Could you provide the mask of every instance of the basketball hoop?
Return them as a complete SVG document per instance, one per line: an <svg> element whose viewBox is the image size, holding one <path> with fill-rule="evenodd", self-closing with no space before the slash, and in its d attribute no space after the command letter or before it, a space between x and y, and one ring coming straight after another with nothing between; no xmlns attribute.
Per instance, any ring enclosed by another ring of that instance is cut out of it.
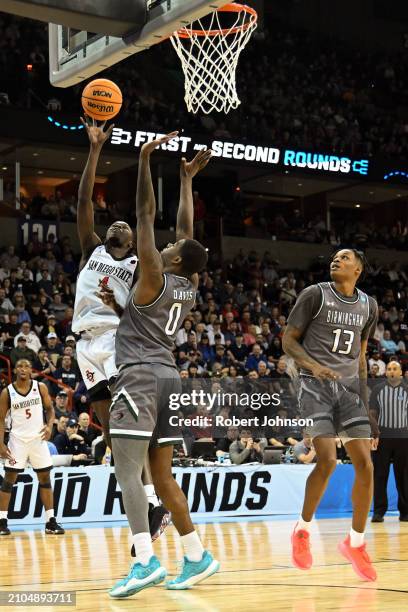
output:
<svg viewBox="0 0 408 612"><path fill-rule="evenodd" d="M244 49L257 25L258 15L254 9L245 5L231 3L213 12L205 18L196 21L176 32L171 37L171 41L181 61L185 79L185 101L190 112L196 113L200 110L206 114L214 111L227 113L232 109L236 109L240 103L236 88L236 71L241 51Z"/></svg>

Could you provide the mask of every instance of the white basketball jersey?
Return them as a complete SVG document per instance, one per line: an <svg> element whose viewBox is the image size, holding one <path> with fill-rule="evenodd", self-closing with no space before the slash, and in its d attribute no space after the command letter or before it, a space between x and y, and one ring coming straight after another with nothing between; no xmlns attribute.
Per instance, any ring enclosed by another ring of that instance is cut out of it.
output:
<svg viewBox="0 0 408 612"><path fill-rule="evenodd" d="M101 280L113 291L117 303L124 309L131 288L133 284L134 276L138 261L137 256L133 254L121 260L114 259L106 250L105 245L99 245L95 249L78 276L76 288L76 294L72 327L72 331L76 333L87 330L116 328L119 324L119 318L113 310L104 304L95 294L100 290L99 284Z"/></svg>
<svg viewBox="0 0 408 612"><path fill-rule="evenodd" d="M10 424L10 434L22 440L27 441L40 437L40 431L44 425L43 408L43 403L38 382L32 379L30 391L25 395L18 392L13 384L8 385Z"/></svg>

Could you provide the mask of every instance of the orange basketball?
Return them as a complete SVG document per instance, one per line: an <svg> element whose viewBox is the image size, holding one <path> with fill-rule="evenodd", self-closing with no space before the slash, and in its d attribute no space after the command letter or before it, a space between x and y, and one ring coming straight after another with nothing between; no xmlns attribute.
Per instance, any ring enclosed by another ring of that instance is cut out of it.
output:
<svg viewBox="0 0 408 612"><path fill-rule="evenodd" d="M83 90L81 99L83 108L87 115L97 120L102 121L111 119L117 115L121 108L123 99L121 91L115 83L107 79L100 79L92 80Z"/></svg>

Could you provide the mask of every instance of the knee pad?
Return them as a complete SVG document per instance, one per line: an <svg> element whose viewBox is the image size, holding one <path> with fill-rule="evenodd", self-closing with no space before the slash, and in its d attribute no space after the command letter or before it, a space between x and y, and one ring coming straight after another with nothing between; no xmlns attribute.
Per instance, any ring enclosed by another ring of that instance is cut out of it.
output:
<svg viewBox="0 0 408 612"><path fill-rule="evenodd" d="M0 488L0 490L1 492L10 493L12 492L13 486L14 483L12 483L8 482L4 477Z"/></svg>
<svg viewBox="0 0 408 612"><path fill-rule="evenodd" d="M45 483L43 483L39 482L39 487L42 488L47 489L51 489L52 485L51 487L51 482L50 480Z"/></svg>

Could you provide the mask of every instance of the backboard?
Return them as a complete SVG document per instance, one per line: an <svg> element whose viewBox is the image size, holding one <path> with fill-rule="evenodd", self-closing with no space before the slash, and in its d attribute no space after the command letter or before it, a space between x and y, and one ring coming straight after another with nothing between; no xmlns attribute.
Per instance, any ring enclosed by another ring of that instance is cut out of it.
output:
<svg viewBox="0 0 408 612"><path fill-rule="evenodd" d="M49 24L49 42L50 80L53 85L59 87L67 87L77 84L86 79L130 56L165 40L175 31L197 19L201 18L226 4L226 0L146 0L147 12L147 21L144 26L126 38L117 37L78 30L55 24Z"/></svg>

